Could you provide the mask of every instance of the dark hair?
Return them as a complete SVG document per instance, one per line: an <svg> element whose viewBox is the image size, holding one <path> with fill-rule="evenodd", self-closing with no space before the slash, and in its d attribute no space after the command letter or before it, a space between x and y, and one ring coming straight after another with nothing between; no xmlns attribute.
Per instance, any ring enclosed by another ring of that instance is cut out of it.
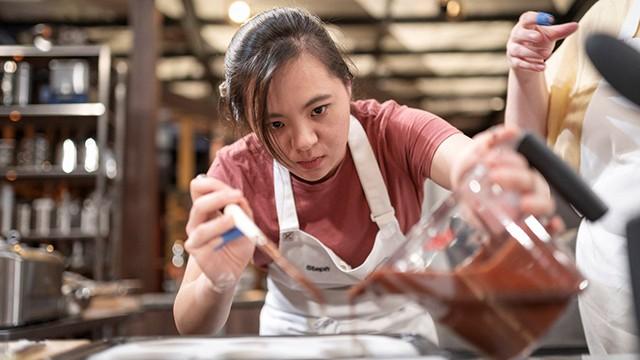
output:
<svg viewBox="0 0 640 360"><path fill-rule="evenodd" d="M305 51L314 56L326 66L329 72L346 83L350 82L353 77L346 60L332 39L319 18L301 9L293 8L276 8L258 14L242 26L233 37L225 55L225 79L220 86L221 108L226 117L252 130L275 158L283 160L281 152L270 133L266 119L267 113L267 94L271 80L277 69L296 58Z"/></svg>

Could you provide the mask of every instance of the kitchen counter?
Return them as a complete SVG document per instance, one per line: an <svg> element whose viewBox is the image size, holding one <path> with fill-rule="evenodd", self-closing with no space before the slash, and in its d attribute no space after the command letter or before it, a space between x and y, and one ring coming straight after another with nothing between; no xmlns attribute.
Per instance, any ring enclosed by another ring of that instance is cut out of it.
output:
<svg viewBox="0 0 640 360"><path fill-rule="evenodd" d="M90 307L80 315L72 316L50 321L9 328L0 329L0 341L23 339L37 340L50 338L68 338L79 337L88 334L95 339L118 335L118 327L122 324L143 312L140 301L134 297L118 297L114 298L94 299Z"/></svg>
<svg viewBox="0 0 640 360"><path fill-rule="evenodd" d="M172 310L175 294L165 293L151 293L142 295L98 298L93 299L90 306L80 315L67 317L55 320L8 328L0 329L0 341L5 341L23 339L38 340L60 338L86 338L94 340L119 336L162 336L177 335L174 325L172 314ZM229 321L223 332L228 335L251 334L257 334L259 313L264 300L264 291L252 290L238 294L234 300Z"/></svg>
<svg viewBox="0 0 640 360"><path fill-rule="evenodd" d="M109 340L90 343L86 340L48 340L39 342L19 343L15 341L11 342L0 342L0 354L7 356L14 355L10 359L21 360L51 359L55 360L76 359L81 359L99 351L108 349L110 342L123 342L126 340ZM627 360L638 359L638 354L623 354L607 356L571 355L572 356L549 354L542 356L534 356L529 358L534 359L557 360L607 360L611 359L620 360ZM421 356L407 357L402 359L424 360L427 359L443 359L442 355L423 355ZM14 350L21 346L24 350L14 354L7 352L10 348ZM452 356L451 359L461 358L465 358L469 359L474 357L460 357ZM0 356L3 360L5 357Z"/></svg>
<svg viewBox="0 0 640 360"><path fill-rule="evenodd" d="M0 342L0 359L33 360L48 359L52 357L78 348L82 346L90 344L89 340L57 340L31 341L21 340L23 341Z"/></svg>

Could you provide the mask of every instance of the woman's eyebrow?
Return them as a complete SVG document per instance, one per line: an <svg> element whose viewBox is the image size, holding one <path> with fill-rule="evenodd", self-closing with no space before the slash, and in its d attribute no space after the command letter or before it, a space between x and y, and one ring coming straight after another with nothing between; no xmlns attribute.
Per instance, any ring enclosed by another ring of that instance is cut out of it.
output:
<svg viewBox="0 0 640 360"><path fill-rule="evenodd" d="M327 100L333 96L330 94L320 94L315 96L310 99L302 106L302 110L315 103L323 100ZM285 116L279 113L269 113L268 116L269 119L281 117L285 117Z"/></svg>
<svg viewBox="0 0 640 360"><path fill-rule="evenodd" d="M304 104L303 109L304 109L313 104L320 101L325 100L331 97L333 95L329 94L321 94L313 97Z"/></svg>

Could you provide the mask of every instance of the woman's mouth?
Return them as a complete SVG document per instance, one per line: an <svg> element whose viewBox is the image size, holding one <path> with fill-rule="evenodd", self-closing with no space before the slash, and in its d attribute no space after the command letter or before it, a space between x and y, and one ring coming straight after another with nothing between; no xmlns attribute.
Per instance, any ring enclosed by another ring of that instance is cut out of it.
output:
<svg viewBox="0 0 640 360"><path fill-rule="evenodd" d="M321 164L324 158L324 156L318 156L320 157L315 157L309 160L305 161L298 161L297 164L303 168L307 170L310 170L318 168Z"/></svg>

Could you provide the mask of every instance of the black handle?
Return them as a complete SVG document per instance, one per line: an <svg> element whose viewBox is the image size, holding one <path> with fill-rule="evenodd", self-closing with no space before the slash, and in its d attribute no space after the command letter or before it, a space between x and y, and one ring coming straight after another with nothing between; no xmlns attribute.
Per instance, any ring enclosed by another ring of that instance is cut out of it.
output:
<svg viewBox="0 0 640 360"><path fill-rule="evenodd" d="M520 140L516 147L517 151L524 155L532 166L538 170L555 190L569 203L578 211L590 221L594 221L598 219L606 213L609 208L605 204L575 172L549 149L546 145L533 134L527 133Z"/></svg>
<svg viewBox="0 0 640 360"><path fill-rule="evenodd" d="M630 274L630 280L634 299L636 320L638 328L640 328L640 261L638 261L640 254L640 214L629 221L626 228L627 241L628 259Z"/></svg>
<svg viewBox="0 0 640 360"><path fill-rule="evenodd" d="M594 33L587 38L586 45L586 52L595 67L610 84L615 89L621 94L640 106L640 90L638 86L640 83L640 53L635 48L616 38L610 35L602 33Z"/></svg>

